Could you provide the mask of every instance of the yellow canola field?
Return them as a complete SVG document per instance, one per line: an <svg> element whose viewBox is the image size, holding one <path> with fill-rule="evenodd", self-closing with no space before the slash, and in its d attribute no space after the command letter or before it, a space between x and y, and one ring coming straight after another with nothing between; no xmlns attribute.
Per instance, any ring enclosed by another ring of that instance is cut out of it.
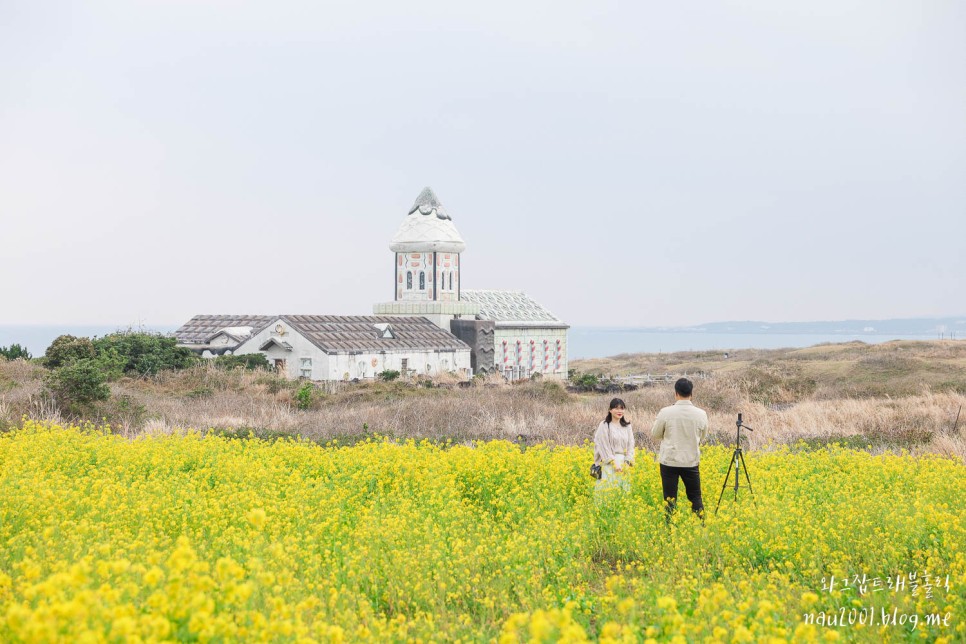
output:
<svg viewBox="0 0 966 644"><path fill-rule="evenodd" d="M520 448L504 441L466 446L372 441L350 446L231 439L195 433L127 440L95 428L60 427L28 421L20 430L0 435L0 642L262 641L299 642L380 641L669 641L674 642L965 641L963 586L966 580L966 470L961 462L935 457L876 455L836 447L818 451L774 451L746 455L756 499L742 488L737 504L729 491L717 516L712 514L733 450L725 447L706 447L702 464L708 518L704 526L682 505L670 528L665 526L657 465L645 451L631 474L631 493L614 492L595 503L588 446Z"/></svg>

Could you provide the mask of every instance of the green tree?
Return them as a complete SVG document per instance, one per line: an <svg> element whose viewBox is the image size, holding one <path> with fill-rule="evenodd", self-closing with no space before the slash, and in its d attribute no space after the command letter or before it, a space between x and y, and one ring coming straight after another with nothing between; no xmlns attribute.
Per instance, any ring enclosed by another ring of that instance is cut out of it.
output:
<svg viewBox="0 0 966 644"><path fill-rule="evenodd" d="M13 344L9 347L0 347L0 357L4 357L8 360L14 360L19 359L30 360L32 356L26 348L18 344Z"/></svg>
<svg viewBox="0 0 966 644"><path fill-rule="evenodd" d="M122 375L141 376L156 375L159 371L183 369L195 364L199 359L193 352L186 348L177 346L177 340L173 337L152 333L130 332L118 332L93 340L97 360L109 378L115 378Z"/></svg>
<svg viewBox="0 0 966 644"><path fill-rule="evenodd" d="M90 411L94 402L107 400L110 395L110 390L106 383L106 379L98 364L92 358L81 358L70 362L63 366L53 370L45 378L45 384L48 390L60 408L74 414L82 414Z"/></svg>
<svg viewBox="0 0 966 644"><path fill-rule="evenodd" d="M65 334L56 338L46 350L44 360L45 366L50 369L56 369L82 359L92 359L96 357L96 351L90 339L85 337L77 337Z"/></svg>

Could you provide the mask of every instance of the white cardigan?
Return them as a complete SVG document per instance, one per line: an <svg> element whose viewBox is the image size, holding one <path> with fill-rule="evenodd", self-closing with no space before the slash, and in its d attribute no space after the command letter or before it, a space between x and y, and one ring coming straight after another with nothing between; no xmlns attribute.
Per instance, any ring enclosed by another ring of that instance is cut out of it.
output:
<svg viewBox="0 0 966 644"><path fill-rule="evenodd" d="M595 463L600 464L613 463L615 454L623 454L627 463L633 464L635 460L635 449L632 425L621 426L619 422L606 423L602 421L594 434L595 456Z"/></svg>

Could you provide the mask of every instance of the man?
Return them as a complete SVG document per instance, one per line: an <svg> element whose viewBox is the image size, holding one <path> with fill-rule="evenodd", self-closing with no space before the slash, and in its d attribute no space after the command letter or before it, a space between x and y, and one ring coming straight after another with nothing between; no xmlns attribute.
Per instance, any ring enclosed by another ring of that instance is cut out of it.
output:
<svg viewBox="0 0 966 644"><path fill-rule="evenodd" d="M683 480L687 497L691 503L692 511L703 519L703 506L699 471L700 453L699 444L708 434L708 418L706 412L692 404L693 383L684 377L675 382L675 404L664 408L658 413L651 432L653 438L660 441L659 459L664 499L666 503L666 520L670 522L671 514L675 511L679 477Z"/></svg>

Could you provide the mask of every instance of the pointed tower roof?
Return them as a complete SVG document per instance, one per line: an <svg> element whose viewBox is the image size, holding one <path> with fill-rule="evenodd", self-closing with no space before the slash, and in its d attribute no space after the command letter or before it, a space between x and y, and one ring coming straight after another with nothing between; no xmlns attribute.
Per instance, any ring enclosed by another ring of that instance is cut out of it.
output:
<svg viewBox="0 0 966 644"><path fill-rule="evenodd" d="M408 214L414 214L418 209L421 215L434 215L440 219L452 220L445 210L438 198L430 187L425 187L416 199Z"/></svg>
<svg viewBox="0 0 966 644"><path fill-rule="evenodd" d="M434 251L460 253L465 249L465 243L453 223L451 218L431 188L426 187L418 196L404 221L391 241L390 249L396 252L430 252Z"/></svg>

